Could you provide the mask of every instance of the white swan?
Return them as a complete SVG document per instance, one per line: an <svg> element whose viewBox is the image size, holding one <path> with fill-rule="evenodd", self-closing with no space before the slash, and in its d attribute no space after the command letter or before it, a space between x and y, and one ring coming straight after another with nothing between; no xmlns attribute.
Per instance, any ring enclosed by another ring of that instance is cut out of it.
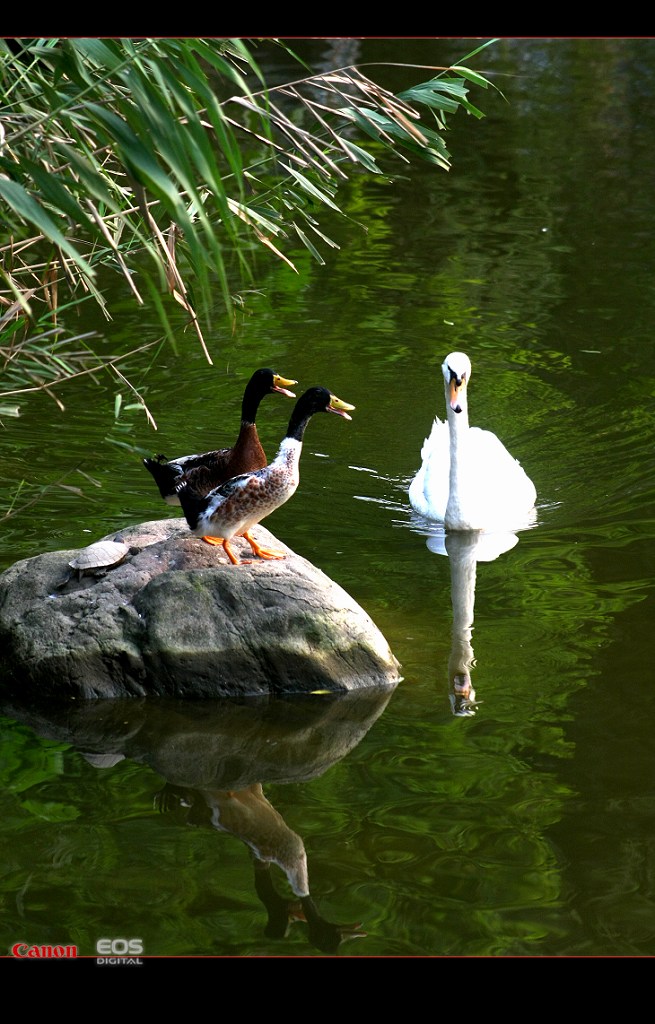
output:
<svg viewBox="0 0 655 1024"><path fill-rule="evenodd" d="M536 488L517 460L513 458L499 439L489 431L469 426L467 398L467 387L471 374L471 362L464 353L455 352L448 355L442 366L445 385L447 422L435 418L430 436L424 442L421 453L422 465L409 487L409 501L415 510L426 517L444 522L446 530L516 530L532 525L535 521Z"/></svg>

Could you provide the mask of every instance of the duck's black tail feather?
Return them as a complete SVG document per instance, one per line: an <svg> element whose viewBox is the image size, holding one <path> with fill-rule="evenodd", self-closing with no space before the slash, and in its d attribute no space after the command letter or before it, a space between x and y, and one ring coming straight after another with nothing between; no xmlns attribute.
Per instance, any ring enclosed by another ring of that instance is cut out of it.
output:
<svg viewBox="0 0 655 1024"><path fill-rule="evenodd" d="M159 455L154 458L144 458L143 463L145 467L152 475L159 489L161 496L166 500L175 496L176 485L183 472L178 466L173 463L168 463L164 455Z"/></svg>
<svg viewBox="0 0 655 1024"><path fill-rule="evenodd" d="M200 515L205 511L208 503L208 498L198 494L187 481L182 481L176 485L174 490L178 497L188 524L191 530L195 530L197 528Z"/></svg>

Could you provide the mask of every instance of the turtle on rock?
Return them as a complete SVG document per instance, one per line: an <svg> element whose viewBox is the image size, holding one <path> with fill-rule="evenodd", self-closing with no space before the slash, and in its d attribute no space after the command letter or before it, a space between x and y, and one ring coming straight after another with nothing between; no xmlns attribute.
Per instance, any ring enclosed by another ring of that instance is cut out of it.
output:
<svg viewBox="0 0 655 1024"><path fill-rule="evenodd" d="M71 569L59 585L60 588L66 585L75 573L80 581L84 575L103 576L108 571L123 562L131 549L118 537L114 540L103 540L95 542L80 550L76 556L67 563Z"/></svg>

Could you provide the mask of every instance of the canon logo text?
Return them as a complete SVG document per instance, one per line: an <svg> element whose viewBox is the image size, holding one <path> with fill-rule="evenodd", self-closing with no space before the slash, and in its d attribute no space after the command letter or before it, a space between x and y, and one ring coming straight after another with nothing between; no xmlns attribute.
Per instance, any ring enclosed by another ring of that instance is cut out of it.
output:
<svg viewBox="0 0 655 1024"><path fill-rule="evenodd" d="M12 956L19 958L58 959L76 958L78 954L77 946L71 945L53 945L31 946L26 943L18 942L13 945L11 951Z"/></svg>

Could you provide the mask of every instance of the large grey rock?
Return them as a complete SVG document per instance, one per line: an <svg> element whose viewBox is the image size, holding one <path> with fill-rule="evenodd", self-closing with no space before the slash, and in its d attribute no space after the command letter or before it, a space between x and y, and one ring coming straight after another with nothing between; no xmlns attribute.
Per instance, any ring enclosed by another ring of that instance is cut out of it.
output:
<svg viewBox="0 0 655 1024"><path fill-rule="evenodd" d="M260 525L253 532L259 543L288 552L285 560L259 560L233 567L220 548L210 546L191 535L184 520L167 518L120 531L131 552L124 562L100 576L69 577L68 563L79 550L45 553L17 563L0 575L0 687L17 697L42 696L93 697L156 696L191 697L343 690L396 684L400 668L387 643L367 614L347 593L313 565L290 550ZM237 541L235 547L244 558L252 553L244 541Z"/></svg>

